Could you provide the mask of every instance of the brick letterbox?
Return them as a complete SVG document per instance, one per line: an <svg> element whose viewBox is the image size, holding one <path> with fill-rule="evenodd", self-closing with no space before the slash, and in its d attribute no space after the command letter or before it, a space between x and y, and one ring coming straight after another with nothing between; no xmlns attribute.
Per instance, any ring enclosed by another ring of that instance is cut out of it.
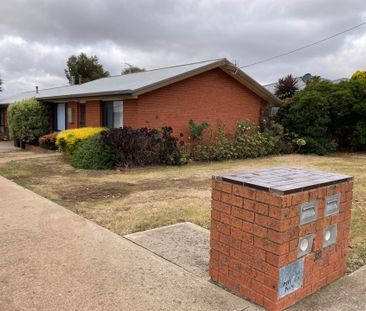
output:
<svg viewBox="0 0 366 311"><path fill-rule="evenodd" d="M268 169L242 171L214 176L212 186L211 252L210 257L210 276L212 280L259 304L270 310L282 310L345 274L347 249L350 235L350 224L353 178L349 176L285 167L277 167Z"/></svg>

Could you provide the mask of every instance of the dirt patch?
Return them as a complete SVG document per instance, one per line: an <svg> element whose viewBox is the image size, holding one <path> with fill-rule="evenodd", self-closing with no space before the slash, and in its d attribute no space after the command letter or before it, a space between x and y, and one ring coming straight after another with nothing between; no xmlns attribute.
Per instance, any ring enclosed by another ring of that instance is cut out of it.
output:
<svg viewBox="0 0 366 311"><path fill-rule="evenodd" d="M71 202L92 201L110 199L116 199L121 198L126 196L133 191L134 184L115 182L111 183L105 183L101 185L98 184L94 185L88 185L77 187L73 186L62 190L57 192L57 193L61 200Z"/></svg>
<svg viewBox="0 0 366 311"><path fill-rule="evenodd" d="M205 179L201 180L180 179L173 178L174 179L154 180L148 180L136 183L118 182L107 182L100 184L92 184L76 186L76 185L71 186L58 191L57 192L58 197L63 201L72 202L95 201L102 200L123 198L134 192L164 190L182 191L188 189L205 190L210 182Z"/></svg>

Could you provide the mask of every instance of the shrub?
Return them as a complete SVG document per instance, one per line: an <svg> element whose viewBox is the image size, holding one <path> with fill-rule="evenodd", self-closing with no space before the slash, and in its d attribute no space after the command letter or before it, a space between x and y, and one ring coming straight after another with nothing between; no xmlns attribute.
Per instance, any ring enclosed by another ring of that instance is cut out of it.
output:
<svg viewBox="0 0 366 311"><path fill-rule="evenodd" d="M101 132L101 136L104 143L111 147L112 150L116 156L116 165L120 167L127 167L151 165L161 164L176 165L185 164L186 160L183 150L184 144L181 142L179 143L177 138L172 136L172 128L168 127L165 127L161 129L150 129L146 128L134 129L130 127L125 127L117 129L113 129Z"/></svg>
<svg viewBox="0 0 366 311"><path fill-rule="evenodd" d="M192 158L197 161L216 161L240 158L253 158L275 153L278 152L278 141L280 138L271 136L270 133L260 132L258 127L249 122L242 122L237 124L236 132L234 137L230 138L226 136L223 127L218 127L218 135L215 140L213 140L199 144L193 149Z"/></svg>
<svg viewBox="0 0 366 311"><path fill-rule="evenodd" d="M357 123L356 128L355 134L352 142L352 146L354 146L354 149L358 149L356 148L361 145L366 146L366 120L362 120Z"/></svg>
<svg viewBox="0 0 366 311"><path fill-rule="evenodd" d="M230 159L234 159L238 157L233 141L226 137L224 129L220 126L218 129L218 134L215 140L209 140L211 141L201 143L195 146L191 154L192 159L196 161L218 161Z"/></svg>
<svg viewBox="0 0 366 311"><path fill-rule="evenodd" d="M173 129L170 127L163 127L161 133L160 156L160 163L170 165L185 165L188 161L188 156L185 150L184 146L184 142L173 136Z"/></svg>
<svg viewBox="0 0 366 311"><path fill-rule="evenodd" d="M106 128L94 127L96 128L90 127L75 129L66 130L61 132L57 135L56 144L57 148L62 152L68 155L72 155L74 152L78 143L88 138L96 135L102 132Z"/></svg>
<svg viewBox="0 0 366 311"><path fill-rule="evenodd" d="M56 145L56 141L58 133L59 132L53 132L55 133L48 134L43 136L39 138L39 145L43 148L51 150L55 150L57 149Z"/></svg>
<svg viewBox="0 0 366 311"><path fill-rule="evenodd" d="M114 154L111 148L102 142L100 134L97 134L79 142L77 145L73 154L71 163L75 168L88 169L111 169L114 165L116 159Z"/></svg>
<svg viewBox="0 0 366 311"><path fill-rule="evenodd" d="M8 119L10 134L13 139L18 139L27 143L37 143L39 138L49 132L50 123L49 112L45 105L33 98L13 103L9 106L8 111Z"/></svg>
<svg viewBox="0 0 366 311"><path fill-rule="evenodd" d="M197 123L196 123L191 119L190 121L189 119L190 131L189 129L191 139L194 140L196 140L201 139L204 131L206 129L210 126L209 125L207 122Z"/></svg>
<svg viewBox="0 0 366 311"><path fill-rule="evenodd" d="M337 149L342 150L361 150L366 149L366 144L362 137L362 123L366 118L366 84L358 79L353 79L349 81L344 81L336 84L316 78L312 78L308 82L304 90L296 92L292 98L286 101L278 113L278 117L285 129L285 131L305 140L307 144L300 148L300 152L309 153L326 154Z"/></svg>

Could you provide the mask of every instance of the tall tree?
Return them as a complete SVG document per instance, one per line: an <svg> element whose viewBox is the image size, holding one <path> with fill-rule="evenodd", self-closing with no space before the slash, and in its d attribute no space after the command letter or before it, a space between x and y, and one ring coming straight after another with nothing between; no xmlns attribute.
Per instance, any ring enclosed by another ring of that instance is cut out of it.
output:
<svg viewBox="0 0 366 311"><path fill-rule="evenodd" d="M127 64L129 67L123 70L122 70L121 74L123 75L133 73L142 72L146 71L145 68L142 68L135 66Z"/></svg>
<svg viewBox="0 0 366 311"><path fill-rule="evenodd" d="M103 66L99 62L97 56L88 57L85 53L81 53L81 54L77 56L73 55L69 57L66 64L68 66L65 70L65 74L70 84L80 84L101 78L110 76L109 72L104 70Z"/></svg>
<svg viewBox="0 0 366 311"><path fill-rule="evenodd" d="M0 79L0 92L2 92L2 86L3 82L1 78Z"/></svg>
<svg viewBox="0 0 366 311"><path fill-rule="evenodd" d="M291 74L279 79L275 88L275 95L281 99L284 99L292 97L297 90L298 90L297 81Z"/></svg>
<svg viewBox="0 0 366 311"><path fill-rule="evenodd" d="M366 71L357 71L352 75L351 79L354 80L360 81L365 83L366 81Z"/></svg>

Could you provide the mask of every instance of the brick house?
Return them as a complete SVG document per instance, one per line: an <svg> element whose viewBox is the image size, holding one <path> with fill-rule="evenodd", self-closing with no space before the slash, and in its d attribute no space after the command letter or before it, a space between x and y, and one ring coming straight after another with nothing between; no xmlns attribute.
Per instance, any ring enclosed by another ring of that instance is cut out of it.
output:
<svg viewBox="0 0 366 311"><path fill-rule="evenodd" d="M162 68L139 73L103 78L79 85L74 85L23 93L4 99L0 99L0 106L3 117L2 133L6 127L6 105L22 99L34 97L43 102L52 104L52 118L53 130L57 131L88 126L100 126L113 127L130 126L134 128L172 126L176 136L183 132L184 138L188 137L189 123L190 118L197 122L207 121L214 129L219 122L224 126L227 132L233 132L237 121L250 120L258 124L262 115L272 105L278 105L279 100L263 87L227 60L219 59L183 65Z"/></svg>

